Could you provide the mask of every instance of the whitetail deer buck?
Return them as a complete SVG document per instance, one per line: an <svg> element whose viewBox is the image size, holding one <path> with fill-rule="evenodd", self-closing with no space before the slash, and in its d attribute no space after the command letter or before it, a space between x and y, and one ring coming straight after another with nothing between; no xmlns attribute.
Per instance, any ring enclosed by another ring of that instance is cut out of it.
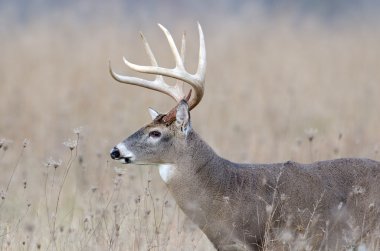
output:
<svg viewBox="0 0 380 251"><path fill-rule="evenodd" d="M166 114L160 114L150 108L153 122L145 126L111 149L111 157L127 164L158 164L160 174L179 206L192 221L196 223L218 250L261 250L271 248L278 250L337 249L355 248L362 243L368 246L379 231L380 173L380 162L367 159L357 159L351 158L322 161L311 164L301 164L290 161L284 163L266 164L237 164L218 156L213 150L193 129L190 122L190 112L203 98L206 67L206 53L203 32L198 23L200 44L198 69L195 74L188 73L185 69L183 60L184 56L185 40L183 36L181 54L177 49L171 35L163 26L159 25L166 36L175 60L176 66L172 69L160 68L150 48L143 35L142 40L151 62L152 66L140 66L131 63L124 58L125 64L134 71L156 75L155 80L151 81L117 74L110 68L111 75L117 81L151 89L167 94L177 102L176 106ZM178 81L182 81L190 85L194 91L194 95L185 95ZM164 82L163 76L177 79L177 85L169 85ZM374 248L380 248L378 239Z"/></svg>

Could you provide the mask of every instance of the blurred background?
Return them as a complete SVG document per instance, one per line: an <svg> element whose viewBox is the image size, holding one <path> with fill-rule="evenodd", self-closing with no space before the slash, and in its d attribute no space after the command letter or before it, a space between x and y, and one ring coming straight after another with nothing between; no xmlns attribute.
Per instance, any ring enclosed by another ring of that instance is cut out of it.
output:
<svg viewBox="0 0 380 251"><path fill-rule="evenodd" d="M350 156L379 159L380 137L380 36L379 1L371 0L269 1L265 0L159 1L106 1L0 0L0 166L2 173L0 180L1 201L0 210L0 244L3 249L19 250L23 249L144 250L177 250L179 244L186 250L211 248L209 242L181 213L157 174L156 167L123 166L111 161L108 155L109 149L149 121L148 106L164 113L176 104L168 96L148 90L116 83L107 72L109 61L116 72L153 79L133 72L122 63L123 56L138 64L150 64L139 37L139 30L145 34L161 66L172 67L174 62L165 38L156 24L160 23L167 27L179 45L184 30L187 36L187 69L192 72L196 70L198 44L197 21L202 25L206 41L208 66L204 99L192 112L192 126L220 155L237 162L274 162L292 160L303 162ZM68 143L79 144L71 151Z"/></svg>

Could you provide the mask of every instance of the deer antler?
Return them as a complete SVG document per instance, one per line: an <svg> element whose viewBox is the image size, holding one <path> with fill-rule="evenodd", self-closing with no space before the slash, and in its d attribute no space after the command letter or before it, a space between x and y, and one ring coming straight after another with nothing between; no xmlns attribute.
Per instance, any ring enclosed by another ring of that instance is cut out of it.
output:
<svg viewBox="0 0 380 251"><path fill-rule="evenodd" d="M171 69L159 67L149 45L144 36L140 33L145 49L145 50L149 57L151 62L151 66L143 66L134 64L130 62L125 58L123 58L124 63L131 69L142 73L155 74L156 78L152 81L139 78L121 75L114 72L109 65L109 69L111 76L116 80L122 83L131 84L158 91L168 95L178 102L181 100L186 98L189 104L189 110L193 109L202 99L204 92L204 88L206 68L206 53L204 37L202 29L198 22L199 38L200 43L199 50L199 59L197 71L195 74L191 74L186 71L184 66L185 46L185 33L182 38L181 55L180 55L172 37L168 30L160 24L158 25L165 35L167 39L173 55L174 57L176 66ZM181 80L189 84L194 90L194 96L190 99L191 92L186 96L180 83ZM176 85L170 85L164 82L163 76L165 76L177 79ZM167 115L165 120L172 121L172 110Z"/></svg>

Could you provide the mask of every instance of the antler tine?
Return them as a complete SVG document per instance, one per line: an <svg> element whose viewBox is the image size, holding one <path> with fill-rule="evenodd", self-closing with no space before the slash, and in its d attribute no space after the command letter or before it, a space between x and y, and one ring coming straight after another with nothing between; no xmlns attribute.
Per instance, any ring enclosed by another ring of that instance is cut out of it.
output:
<svg viewBox="0 0 380 251"><path fill-rule="evenodd" d="M149 44L146 39L142 32L140 32L140 36L144 45L145 50L150 59L152 66L158 66L157 62L153 53L149 45ZM158 76L160 76L159 74Z"/></svg>
<svg viewBox="0 0 380 251"><path fill-rule="evenodd" d="M195 75L194 74L194 79L196 79L196 82L192 85L193 89L194 87L195 93L194 97L190 100L189 104L190 110L194 108L200 102L203 97L204 93L204 88L206 69L207 65L206 60L206 50L204 36L201 26L198 21L199 41L199 58L197 71Z"/></svg>
<svg viewBox="0 0 380 251"><path fill-rule="evenodd" d="M159 28L163 31L166 37L169 44L171 50L173 54L176 64L176 68L180 68L179 69L184 71L184 67L183 62L177 48L173 39L171 35L167 29L163 26L160 24L158 24Z"/></svg>
<svg viewBox="0 0 380 251"><path fill-rule="evenodd" d="M182 36L181 47L181 56L182 62L184 65L185 61L186 45L186 32L184 32Z"/></svg>
<svg viewBox="0 0 380 251"><path fill-rule="evenodd" d="M181 48L181 59L183 63L183 65L185 64L185 60L186 46L186 34L184 31L182 35ZM183 91L184 86L184 82L180 80L177 79L176 81L176 85L178 85Z"/></svg>

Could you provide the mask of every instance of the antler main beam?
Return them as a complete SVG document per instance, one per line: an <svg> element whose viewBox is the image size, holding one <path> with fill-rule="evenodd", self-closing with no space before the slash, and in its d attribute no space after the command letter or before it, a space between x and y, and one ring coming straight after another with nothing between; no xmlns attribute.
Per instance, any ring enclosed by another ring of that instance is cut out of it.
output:
<svg viewBox="0 0 380 251"><path fill-rule="evenodd" d="M110 66L109 68L111 76L116 80L122 83L131 84L158 91L168 95L178 102L186 96L181 85L180 85L179 81L183 81L190 85L194 90L194 96L189 101L189 107L191 111L202 99L204 92L204 88L206 68L206 53L204 37L202 29L198 22L199 40L199 58L197 71L194 75L187 72L184 66L185 48L185 35L183 35L181 49L181 55L179 52L171 35L167 29L159 23L158 27L162 30L166 37L175 60L175 67L171 69L165 68L158 66L157 62L148 43L143 35L140 33L146 52L150 59L151 66L144 66L131 63L123 56L123 60L126 65L133 70L138 72L150 74L155 74L156 78L152 81L134 77L121 75L114 72ZM163 76L174 78L180 80L174 85L170 85L164 82Z"/></svg>

